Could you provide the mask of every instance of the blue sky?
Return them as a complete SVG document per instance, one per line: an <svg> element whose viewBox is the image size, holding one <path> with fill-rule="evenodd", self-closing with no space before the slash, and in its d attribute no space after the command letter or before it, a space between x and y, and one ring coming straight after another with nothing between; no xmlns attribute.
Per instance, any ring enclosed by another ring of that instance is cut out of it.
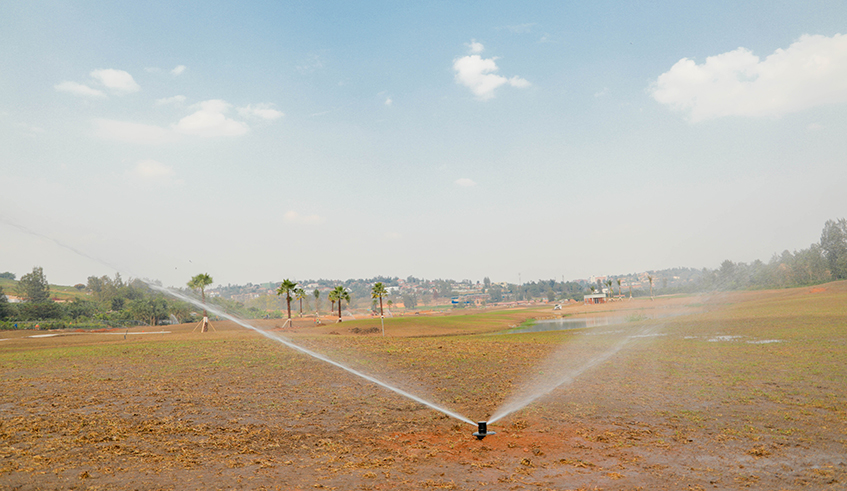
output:
<svg viewBox="0 0 847 491"><path fill-rule="evenodd" d="M201 271L223 284L295 279L389 276L511 281L627 273L678 266L717 267L723 259L747 262L817 242L825 220L844 216L847 209L847 3L804 1L773 6L772 2L649 2L484 2L350 2L154 3L129 7L111 2L6 2L0 6L0 270L23 274L40 264L52 283L74 284L91 275L120 273L181 285ZM84 253L88 259L59 246L58 242Z"/></svg>

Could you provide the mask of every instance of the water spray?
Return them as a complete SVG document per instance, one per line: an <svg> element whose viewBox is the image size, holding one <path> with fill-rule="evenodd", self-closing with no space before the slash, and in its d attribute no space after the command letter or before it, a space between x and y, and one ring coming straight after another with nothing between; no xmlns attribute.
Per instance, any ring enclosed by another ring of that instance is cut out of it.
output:
<svg viewBox="0 0 847 491"><path fill-rule="evenodd" d="M380 386L460 421L476 426L477 424L468 418L386 383L371 376L328 358L321 354L298 345L284 337L258 328L241 319L206 304L207 309L214 314L232 321L241 326L259 333L264 336L319 360L323 361ZM200 307L204 307L202 303L195 299L178 292L146 281L148 287Z"/></svg>

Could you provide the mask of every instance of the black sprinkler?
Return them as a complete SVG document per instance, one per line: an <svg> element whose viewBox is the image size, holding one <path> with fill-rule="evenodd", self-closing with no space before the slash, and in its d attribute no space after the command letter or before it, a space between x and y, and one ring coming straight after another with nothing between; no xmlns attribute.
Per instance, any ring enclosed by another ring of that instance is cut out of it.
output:
<svg viewBox="0 0 847 491"><path fill-rule="evenodd" d="M484 422L478 422L478 431L473 433L473 437L474 436L481 441L485 436L497 434L494 432L489 432L487 429L487 422L483 421Z"/></svg>

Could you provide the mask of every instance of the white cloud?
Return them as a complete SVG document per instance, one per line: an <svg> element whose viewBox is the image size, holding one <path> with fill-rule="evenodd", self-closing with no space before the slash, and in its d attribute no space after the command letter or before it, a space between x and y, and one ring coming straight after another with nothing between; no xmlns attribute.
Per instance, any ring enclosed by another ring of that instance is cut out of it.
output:
<svg viewBox="0 0 847 491"><path fill-rule="evenodd" d="M131 174L144 179L160 179L172 177L175 173L172 168L158 161L148 159L139 161L131 171Z"/></svg>
<svg viewBox="0 0 847 491"><path fill-rule="evenodd" d="M472 54L477 54L481 53L484 49L484 47L481 43L477 42L474 40L472 40L471 43L465 45L469 47L469 52Z"/></svg>
<svg viewBox="0 0 847 491"><path fill-rule="evenodd" d="M91 72L91 76L101 84L115 92L124 94L136 92L140 90L140 86L136 83L131 75L127 71L112 69L99 69Z"/></svg>
<svg viewBox="0 0 847 491"><path fill-rule="evenodd" d="M499 70L495 62L496 58L486 59L477 54L472 54L455 60L453 66L455 73L455 81L459 84L468 87L479 100L487 100L493 98L495 89L503 85L508 85L519 88L527 87L531 85L527 80L517 76L509 78L494 74ZM480 52L483 48L481 44L474 41L470 44L472 52Z"/></svg>
<svg viewBox="0 0 847 491"><path fill-rule="evenodd" d="M324 222L326 220L324 218L318 215L302 215L292 210L290 210L283 215L283 219L285 222L303 224L319 224Z"/></svg>
<svg viewBox="0 0 847 491"><path fill-rule="evenodd" d="M153 125L104 119L98 119L94 120L95 127L94 132L95 136L104 139L136 144L160 144L174 141L178 139L179 135L175 134L172 130Z"/></svg>
<svg viewBox="0 0 847 491"><path fill-rule="evenodd" d="M238 108L238 113L243 117L256 117L269 121L278 119L284 116L282 112L272 108L272 104L266 103L262 103L254 106L250 105Z"/></svg>
<svg viewBox="0 0 847 491"><path fill-rule="evenodd" d="M695 122L726 116L778 116L826 104L847 102L847 35L836 34L832 37L817 35L805 35L785 49L778 49L763 60L744 48L709 57L700 65L688 58L681 59L668 72L661 74L651 88L653 99L677 111L689 112L690 121Z"/></svg>
<svg viewBox="0 0 847 491"><path fill-rule="evenodd" d="M98 98L105 98L106 96L102 91L89 87L86 85L70 81L64 81L54 86L54 89L60 92L64 92L79 96Z"/></svg>
<svg viewBox="0 0 847 491"><path fill-rule="evenodd" d="M457 179L454 183L459 186L464 187L471 187L476 186L476 182L468 178L459 178L461 179Z"/></svg>
<svg viewBox="0 0 847 491"><path fill-rule="evenodd" d="M176 76L177 76L181 74L185 71L187 67L184 65L179 65L172 69L170 73Z"/></svg>
<svg viewBox="0 0 847 491"><path fill-rule="evenodd" d="M174 105L180 105L186 101L186 97L182 95L176 95L176 96L165 98L157 99L154 104L157 106L173 104Z"/></svg>
<svg viewBox="0 0 847 491"><path fill-rule="evenodd" d="M393 104L393 99L392 101L391 97L387 97L383 105L390 106Z"/></svg>
<svg viewBox="0 0 847 491"><path fill-rule="evenodd" d="M222 100L208 100L197 104L191 107L198 108L195 112L183 118L171 127L180 133L204 137L239 136L246 134L249 130L249 126L245 123L228 118L224 114L233 106Z"/></svg>
<svg viewBox="0 0 847 491"><path fill-rule="evenodd" d="M150 184L169 185L181 184L183 181L175 179L175 171L169 166L155 160L149 159L137 161L135 166L126 173L137 180Z"/></svg>

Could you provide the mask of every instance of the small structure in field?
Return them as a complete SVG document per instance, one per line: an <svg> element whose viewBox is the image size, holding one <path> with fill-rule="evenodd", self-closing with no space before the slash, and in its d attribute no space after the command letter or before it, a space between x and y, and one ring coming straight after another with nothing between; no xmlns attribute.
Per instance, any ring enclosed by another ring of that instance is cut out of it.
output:
<svg viewBox="0 0 847 491"><path fill-rule="evenodd" d="M598 293L594 294L588 294L584 295L584 304L599 304L606 303L607 299L607 295L604 293Z"/></svg>

